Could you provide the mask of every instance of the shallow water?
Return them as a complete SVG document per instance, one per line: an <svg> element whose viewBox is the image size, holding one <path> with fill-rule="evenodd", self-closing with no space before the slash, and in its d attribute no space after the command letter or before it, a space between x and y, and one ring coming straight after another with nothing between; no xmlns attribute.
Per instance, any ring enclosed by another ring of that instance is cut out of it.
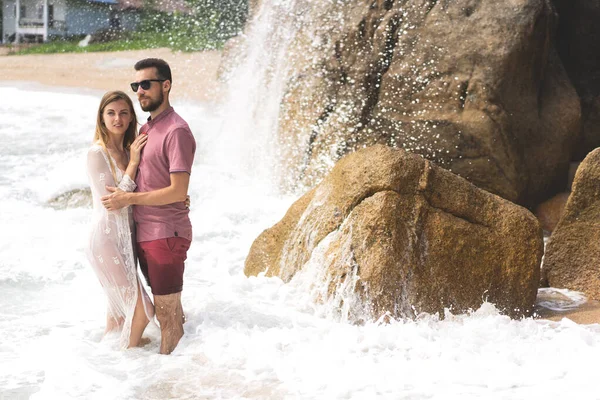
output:
<svg viewBox="0 0 600 400"><path fill-rule="evenodd" d="M243 263L253 239L263 230L280 219L295 197L278 195L269 184L260 181L246 163L240 162L241 152L226 153L228 137L215 105L174 103L176 110L189 121L199 145L190 185L194 238L187 262L183 300L188 320L184 337L172 356L158 356L158 329L152 325L145 334L153 341L142 349L118 351L116 338L103 338L105 299L84 254L89 208L57 209L46 204L57 195L86 186L85 155L92 136L96 108L102 93L87 91L64 91L29 85L16 87L0 85L0 249L0 399L425 399L597 399L595 362L600 358L600 325L579 326L565 319L560 322L533 319L509 320L488 303L469 315L452 316L442 321L426 314L418 320L356 326L333 319L324 307L315 305L305 291L305 282L282 283L278 278L244 277ZM565 291L553 306L567 308L581 300L576 295Z"/></svg>

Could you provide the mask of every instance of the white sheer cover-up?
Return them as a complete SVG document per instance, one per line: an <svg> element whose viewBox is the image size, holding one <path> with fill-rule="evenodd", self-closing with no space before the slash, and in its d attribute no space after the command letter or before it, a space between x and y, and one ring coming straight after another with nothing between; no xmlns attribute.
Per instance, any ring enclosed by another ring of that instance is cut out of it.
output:
<svg viewBox="0 0 600 400"><path fill-rule="evenodd" d="M131 207L126 207L116 211L107 211L102 204L100 198L109 193L105 186L112 186L128 192L135 190L136 185L130 177L118 168L116 162L111 158L115 171L117 182L115 183L108 159L109 155L102 146L95 144L89 149L87 157L87 172L93 199L93 211L87 256L106 294L108 301L108 314L122 327L119 342L121 348L128 348L132 321L138 296L141 295L146 315L151 322L154 315L154 307L147 293L141 283L137 270L137 258L135 252L135 228L133 220Z"/></svg>

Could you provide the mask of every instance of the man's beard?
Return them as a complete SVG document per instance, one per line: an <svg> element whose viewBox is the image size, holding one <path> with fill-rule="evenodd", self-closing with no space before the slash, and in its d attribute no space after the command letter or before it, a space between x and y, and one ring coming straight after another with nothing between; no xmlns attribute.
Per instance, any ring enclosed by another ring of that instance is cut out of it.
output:
<svg viewBox="0 0 600 400"><path fill-rule="evenodd" d="M164 99L164 95L162 91L161 90L159 97L159 98L154 101L146 96L146 99L150 100L148 104L145 106L143 106L140 101L140 104L142 110L146 112L150 112L154 111L159 108L162 104Z"/></svg>

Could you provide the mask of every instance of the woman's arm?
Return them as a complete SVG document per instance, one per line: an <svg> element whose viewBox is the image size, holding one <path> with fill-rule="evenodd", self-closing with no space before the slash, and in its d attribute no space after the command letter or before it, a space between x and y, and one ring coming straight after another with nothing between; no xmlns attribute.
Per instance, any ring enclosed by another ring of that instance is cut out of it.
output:
<svg viewBox="0 0 600 400"><path fill-rule="evenodd" d="M112 172L108 164L102 149L101 147L93 147L88 151L87 160L87 168L90 185L94 192L99 194L99 196L104 196L111 193L106 188L106 186L114 186L115 183Z"/></svg>
<svg viewBox="0 0 600 400"><path fill-rule="evenodd" d="M137 171L141 158L141 151L145 145L147 141L147 134L139 134L136 138L130 147L130 160L125 172L126 176L127 174L131 180L134 181L136 177Z"/></svg>

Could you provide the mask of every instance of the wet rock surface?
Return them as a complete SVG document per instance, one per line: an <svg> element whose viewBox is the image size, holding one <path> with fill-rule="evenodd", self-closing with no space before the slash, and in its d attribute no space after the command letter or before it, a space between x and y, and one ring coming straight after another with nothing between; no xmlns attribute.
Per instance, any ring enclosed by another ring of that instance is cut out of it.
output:
<svg viewBox="0 0 600 400"><path fill-rule="evenodd" d="M332 298L350 287L359 299L360 306L350 311L354 320L359 320L366 315L376 319L388 312L395 317L412 317L421 312L444 314L444 307L459 312L478 308L486 299L507 314L516 317L530 314L533 310L539 278L539 267L543 250L542 231L536 218L527 210L476 187L465 180L416 155L384 146L377 145L356 152L340 160L322 182L295 202L281 221L261 234L254 242L246 260L245 273L249 276L265 272L267 276L278 276L288 282L309 265L316 265L324 270L323 280L313 284L325 286L323 297Z"/></svg>
<svg viewBox="0 0 600 400"><path fill-rule="evenodd" d="M47 203L50 207L57 209L62 209L82 207L91 208L92 206L92 198L91 191L88 186L88 188L82 188L74 189L64 193L58 195L49 200Z"/></svg>
<svg viewBox="0 0 600 400"><path fill-rule="evenodd" d="M544 258L544 269L549 285L554 287L580 291L592 300L600 300L600 153L600 149L596 149L588 155L580 165L575 176L572 192L567 202L563 215L548 242Z"/></svg>
<svg viewBox="0 0 600 400"><path fill-rule="evenodd" d="M383 144L420 154L477 185L514 202L527 205L537 204L563 187L572 153L580 131L580 102L553 45L557 17L551 4L543 0L523 0L505 3L465 0L451 2L414 0L389 2L384 0L367 2L300 4L296 7L295 33L288 50L290 69L279 115L279 138L283 161L287 166L291 180L311 186L322 178L340 157L364 146Z"/></svg>
<svg viewBox="0 0 600 400"><path fill-rule="evenodd" d="M561 192L550 199L538 205L535 210L535 214L539 221L545 234L550 235L554 230L563 214L565 206L571 193L569 192Z"/></svg>
<svg viewBox="0 0 600 400"><path fill-rule="evenodd" d="M582 117L582 135L576 150L576 157L580 160L584 158L587 153L600 146L600 26L598 22L600 18L600 2L585 0L553 0L559 15L559 21L556 41L559 53L568 74L581 99Z"/></svg>

